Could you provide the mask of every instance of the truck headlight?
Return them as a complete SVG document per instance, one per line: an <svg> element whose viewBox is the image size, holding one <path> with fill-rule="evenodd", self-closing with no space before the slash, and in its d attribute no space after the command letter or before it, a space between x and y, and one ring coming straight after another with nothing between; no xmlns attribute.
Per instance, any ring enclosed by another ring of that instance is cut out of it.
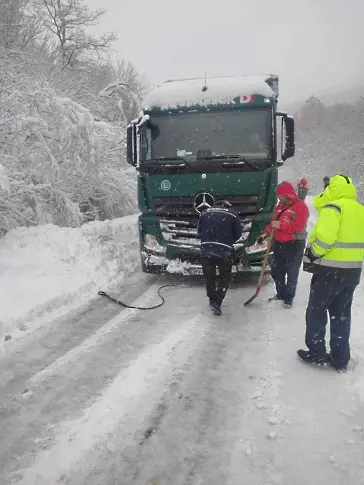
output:
<svg viewBox="0 0 364 485"><path fill-rule="evenodd" d="M153 251L159 253L165 253L165 249L164 246L160 245L154 235L146 234L145 233L144 240L144 245L147 250Z"/></svg>

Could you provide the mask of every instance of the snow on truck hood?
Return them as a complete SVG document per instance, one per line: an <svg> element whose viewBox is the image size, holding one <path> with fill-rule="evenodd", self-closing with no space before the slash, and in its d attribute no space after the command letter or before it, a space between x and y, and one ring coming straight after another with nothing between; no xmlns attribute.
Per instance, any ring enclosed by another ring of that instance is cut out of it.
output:
<svg viewBox="0 0 364 485"><path fill-rule="evenodd" d="M248 98L253 95L259 95L271 98L277 96L265 80L272 78L272 75L258 75L254 76L245 76L227 77L207 78L206 82L207 90L203 91L202 89L205 84L204 78L170 81L168 81L152 90L147 96L144 101L145 109L160 108L160 109L175 108L185 106L220 104L228 104L232 103L234 98Z"/></svg>

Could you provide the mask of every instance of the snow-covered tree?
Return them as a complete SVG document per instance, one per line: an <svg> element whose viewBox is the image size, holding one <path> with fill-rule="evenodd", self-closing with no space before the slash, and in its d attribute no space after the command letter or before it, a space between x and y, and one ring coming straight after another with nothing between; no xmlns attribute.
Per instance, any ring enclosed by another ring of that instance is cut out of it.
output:
<svg viewBox="0 0 364 485"><path fill-rule="evenodd" d="M98 39L87 34L87 27L102 18L103 10L92 12L79 0L1 0L0 5L0 236L17 225L33 225L51 222L60 225L77 226L88 220L112 218L128 214L136 210L135 173L125 162L125 138L127 121L136 114L147 85L132 65L123 61L115 63L104 57L114 37L111 33Z"/></svg>
<svg viewBox="0 0 364 485"><path fill-rule="evenodd" d="M139 74L131 63L123 61L119 61L112 71L112 81L105 86L98 94L101 99L104 107L104 112L107 113L107 117L110 122L125 122L135 118L140 109L140 104L147 90L147 85L141 79Z"/></svg>
<svg viewBox="0 0 364 485"><path fill-rule="evenodd" d="M9 115L0 137L1 155L11 189L6 196L2 194L0 209L4 230L19 224L25 225L51 222L58 225L77 226L85 220L111 218L121 216L131 212L136 203L130 175L124 173L127 167L124 157L124 131L105 122L96 122L89 110L67 98L58 98L52 89L34 85L17 93L17 99L8 105Z"/></svg>
<svg viewBox="0 0 364 485"><path fill-rule="evenodd" d="M50 42L55 51L59 53L62 68L73 67L79 63L83 63L88 59L95 56L99 57L105 55L109 50L112 44L117 38L114 33L108 33L98 37L93 36L88 33L87 28L98 24L105 11L104 9L90 10L83 0L33 0L33 4L34 12L42 19L45 32L50 35Z"/></svg>
<svg viewBox="0 0 364 485"><path fill-rule="evenodd" d="M39 41L37 47L40 51L44 42L48 42L48 38L47 34L42 27L42 19L33 11L31 0L1 0L0 5L0 47L10 50L23 51L28 48L34 48L37 41ZM43 41L41 42L42 37Z"/></svg>

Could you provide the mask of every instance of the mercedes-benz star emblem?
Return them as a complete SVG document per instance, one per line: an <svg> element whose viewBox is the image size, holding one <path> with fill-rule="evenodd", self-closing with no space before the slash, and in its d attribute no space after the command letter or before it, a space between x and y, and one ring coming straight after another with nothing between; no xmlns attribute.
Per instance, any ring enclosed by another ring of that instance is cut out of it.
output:
<svg viewBox="0 0 364 485"><path fill-rule="evenodd" d="M213 196L210 194L205 192L197 195L194 200L194 206L195 210L199 213L201 213L205 210L210 208L211 207L215 204L215 200Z"/></svg>

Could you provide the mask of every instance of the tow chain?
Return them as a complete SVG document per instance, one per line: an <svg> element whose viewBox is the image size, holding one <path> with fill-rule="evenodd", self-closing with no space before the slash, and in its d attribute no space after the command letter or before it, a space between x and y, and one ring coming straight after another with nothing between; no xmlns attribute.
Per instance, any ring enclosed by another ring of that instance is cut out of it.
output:
<svg viewBox="0 0 364 485"><path fill-rule="evenodd" d="M160 297L161 301L159 304L149 307L141 307L130 305L127 304L111 296L105 292L103 291L99 291L97 295L105 297L121 306L125 308L131 309L146 310L151 310L159 308L164 305L165 301L165 299L160 293L162 289L169 287L175 287L180 285L172 284L167 284L169 285L164 285L159 287L157 291L158 296Z"/></svg>

